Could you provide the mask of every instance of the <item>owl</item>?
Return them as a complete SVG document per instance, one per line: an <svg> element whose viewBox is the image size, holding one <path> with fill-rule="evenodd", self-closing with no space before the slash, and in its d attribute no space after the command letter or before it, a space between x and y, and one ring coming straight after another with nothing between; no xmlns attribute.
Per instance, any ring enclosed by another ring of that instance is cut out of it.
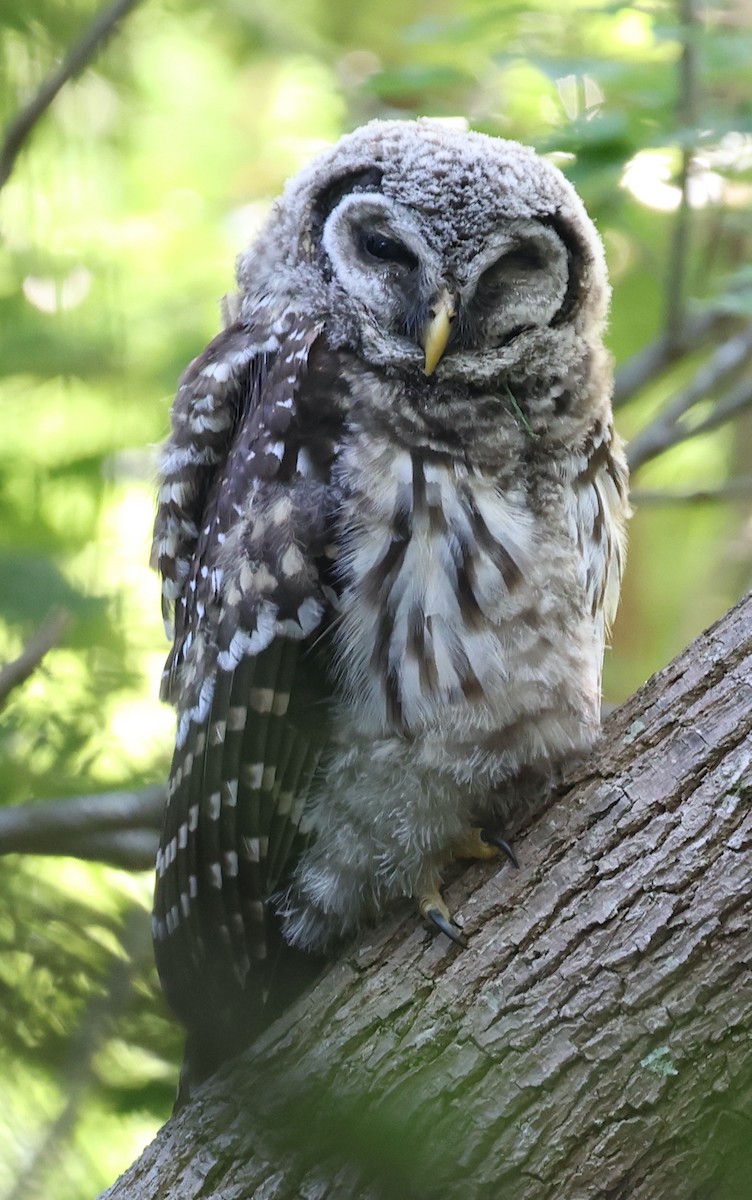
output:
<svg viewBox="0 0 752 1200"><path fill-rule="evenodd" d="M164 674L163 695L177 705L178 730L158 862L154 924L157 963L168 1001L187 1028L199 1075L238 1051L306 976L307 968L399 900L411 900L441 931L460 938L440 892L441 872L455 856L513 855L504 824L530 782L551 781L564 763L590 748L598 732L604 645L618 599L628 511L626 462L612 426L610 363L602 343L609 293L600 239L572 187L552 164L520 144L420 120L373 122L345 137L288 184L256 242L238 261L239 294L228 307L226 327L183 374L172 414L172 431L162 454L153 557L162 577L164 615L173 643Z"/></svg>

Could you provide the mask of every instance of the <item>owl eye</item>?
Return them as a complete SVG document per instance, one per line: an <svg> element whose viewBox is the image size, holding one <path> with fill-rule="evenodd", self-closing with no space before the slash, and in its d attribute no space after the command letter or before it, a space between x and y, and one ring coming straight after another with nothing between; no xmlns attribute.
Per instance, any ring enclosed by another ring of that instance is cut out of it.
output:
<svg viewBox="0 0 752 1200"><path fill-rule="evenodd" d="M418 265L418 259L401 241L386 236L371 230L363 230L360 234L360 247L365 257L379 262L394 263L413 269Z"/></svg>
<svg viewBox="0 0 752 1200"><path fill-rule="evenodd" d="M521 271L530 272L541 269L544 265L544 260L539 247L529 242L524 243L508 253L500 261L500 265Z"/></svg>
<svg viewBox="0 0 752 1200"><path fill-rule="evenodd" d="M510 291L537 285L535 275L546 267L546 262L542 248L532 241L523 241L504 253L484 271L478 283L475 301L476 306L487 309L495 309L509 297Z"/></svg>
<svg viewBox="0 0 752 1200"><path fill-rule="evenodd" d="M532 242L523 242L500 257L488 270L485 274L490 278L507 276L513 273L518 274L532 273L544 267L545 263L540 247Z"/></svg>

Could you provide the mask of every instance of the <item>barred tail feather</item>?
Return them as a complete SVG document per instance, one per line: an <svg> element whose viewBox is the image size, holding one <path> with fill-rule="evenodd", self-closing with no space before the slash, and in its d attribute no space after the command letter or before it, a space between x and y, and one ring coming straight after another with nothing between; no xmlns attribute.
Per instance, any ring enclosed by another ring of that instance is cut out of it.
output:
<svg viewBox="0 0 752 1200"><path fill-rule="evenodd" d="M187 997L192 995L192 980L201 970L202 943L195 914L192 910L192 897L196 893L195 860L195 827L191 830L191 794L193 782L192 764L194 760L198 729L193 725L183 746L176 750L168 788L168 799L158 855L153 923L156 962L168 1002L178 1015L184 1016Z"/></svg>
<svg viewBox="0 0 752 1200"><path fill-rule="evenodd" d="M276 891L290 872L299 851L308 841L300 832L300 826L313 779L322 756L319 742L313 744L301 734L297 734L294 739L289 739L287 750L286 767L279 781L276 792L275 816L270 829L268 874L270 889Z"/></svg>

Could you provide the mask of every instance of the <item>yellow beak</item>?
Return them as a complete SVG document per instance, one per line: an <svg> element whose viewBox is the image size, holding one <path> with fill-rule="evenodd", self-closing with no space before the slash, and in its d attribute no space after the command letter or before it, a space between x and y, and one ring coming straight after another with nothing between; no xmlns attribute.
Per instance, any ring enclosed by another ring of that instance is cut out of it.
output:
<svg viewBox="0 0 752 1200"><path fill-rule="evenodd" d="M449 291L445 289L429 311L429 319L426 323L421 333L421 342L425 355L424 373L427 377L433 374L446 348L450 334L452 321L455 315L455 302Z"/></svg>

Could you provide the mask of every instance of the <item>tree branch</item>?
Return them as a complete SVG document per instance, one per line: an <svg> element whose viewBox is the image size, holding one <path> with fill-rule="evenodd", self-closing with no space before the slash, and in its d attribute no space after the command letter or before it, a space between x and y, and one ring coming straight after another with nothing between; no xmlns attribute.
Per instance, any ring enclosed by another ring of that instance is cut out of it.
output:
<svg viewBox="0 0 752 1200"><path fill-rule="evenodd" d="M638 489L631 493L631 500L636 507L649 506L678 505L724 502L732 502L752 495L752 476L730 479L717 487L682 491L670 491Z"/></svg>
<svg viewBox="0 0 752 1200"><path fill-rule="evenodd" d="M670 342L664 334L631 357L616 373L613 400L614 408L623 407L644 387L663 373L666 369L688 353L693 352L730 323L728 312L707 311L688 317L674 340Z"/></svg>
<svg viewBox="0 0 752 1200"><path fill-rule="evenodd" d="M610 717L598 751L518 842L521 870L474 865L451 885L448 904L463 917L470 948L463 952L440 937L426 937L411 911L395 916L353 948L243 1056L210 1081L105 1196L110 1200L192 1200L235 1196L244 1200L462 1198L665 1200L748 1194L752 1097L752 935L749 918L752 820L752 595Z"/></svg>
<svg viewBox="0 0 752 1200"><path fill-rule="evenodd" d="M51 615L27 645L20 656L0 669L0 709L4 705L12 691L28 679L38 667L45 656L62 638L70 623L70 614L60 609Z"/></svg>
<svg viewBox="0 0 752 1200"><path fill-rule="evenodd" d="M152 868L155 860L164 804L164 786L154 786L135 792L116 792L36 802L0 809L0 854L23 853L75 857L104 862L130 870L147 870Z"/></svg>
<svg viewBox="0 0 752 1200"><path fill-rule="evenodd" d="M627 447L627 457L631 472L635 472L648 461L658 456L674 446L719 427L752 407L752 380L745 380L718 400L715 407L705 419L692 426L677 423L673 425L659 421L654 425L650 426Z"/></svg>
<svg viewBox="0 0 752 1200"><path fill-rule="evenodd" d="M737 415L749 402L746 398L752 385L746 380L719 400L713 412L703 421L693 426L680 423L682 417L747 366L752 358L752 326L722 343L708 361L696 373L692 380L655 419L635 436L628 448L629 467L634 471L672 446L717 426Z"/></svg>
<svg viewBox="0 0 752 1200"><path fill-rule="evenodd" d="M689 190L694 150L686 141L689 131L696 129L697 119L698 65L695 38L697 19L694 0L679 0L679 14L684 40L679 66L679 95L677 116L683 136L679 177L680 197L670 248L666 289L665 333L668 344L676 344L685 320L685 283L687 267L691 213L689 201Z"/></svg>
<svg viewBox="0 0 752 1200"><path fill-rule="evenodd" d="M0 154L0 190L5 184L11 175L20 152L36 126L62 88L85 69L125 16L135 7L140 0L116 0L111 6L100 13L90 25L81 39L73 46L63 63L44 80L36 93L24 108L20 110L7 126Z"/></svg>

